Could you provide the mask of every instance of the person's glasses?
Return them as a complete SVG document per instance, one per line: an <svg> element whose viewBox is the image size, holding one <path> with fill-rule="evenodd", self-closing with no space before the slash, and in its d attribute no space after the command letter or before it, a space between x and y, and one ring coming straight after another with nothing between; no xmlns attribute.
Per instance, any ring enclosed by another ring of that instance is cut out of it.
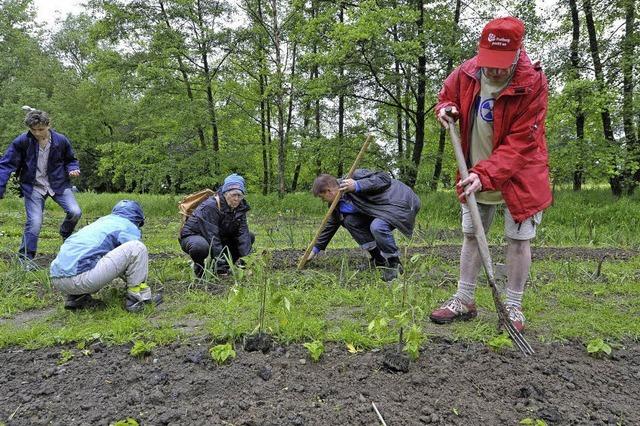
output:
<svg viewBox="0 0 640 426"><path fill-rule="evenodd" d="M245 195L241 193L230 193L229 196L233 198L241 200L245 198Z"/></svg>

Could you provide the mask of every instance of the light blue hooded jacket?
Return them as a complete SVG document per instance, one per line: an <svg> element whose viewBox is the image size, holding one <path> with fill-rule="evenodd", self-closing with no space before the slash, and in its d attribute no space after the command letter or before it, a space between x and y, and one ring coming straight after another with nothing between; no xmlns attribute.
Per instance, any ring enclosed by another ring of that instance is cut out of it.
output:
<svg viewBox="0 0 640 426"><path fill-rule="evenodd" d="M142 209L136 201L122 200L116 204L111 214L100 218L91 224L84 227L67 239L61 247L58 255L50 265L50 277L55 278L70 277L81 274L92 269L103 256L120 245L129 241L141 239L141 232L139 228L144 224L144 215Z"/></svg>

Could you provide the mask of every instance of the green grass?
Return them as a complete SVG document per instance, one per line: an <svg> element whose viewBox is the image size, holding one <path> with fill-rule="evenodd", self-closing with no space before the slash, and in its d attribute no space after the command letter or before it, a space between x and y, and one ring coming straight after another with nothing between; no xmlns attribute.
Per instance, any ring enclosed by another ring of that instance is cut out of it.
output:
<svg viewBox="0 0 640 426"><path fill-rule="evenodd" d="M188 257L181 252L176 238L179 224L175 196L81 193L77 198L84 211L81 226L107 213L120 198L136 199L143 205L147 218L142 237L152 253L149 281L154 288L164 286L166 303L157 309L149 308L140 315L129 314L122 308L123 282L116 282L96 295L106 302L105 310L71 313L62 309L62 297L51 288L46 271L23 272L12 257L20 242L24 217L22 200L8 195L0 204L0 347L17 346L29 348L99 340L109 344L124 344L142 340L162 344L201 334L215 342L225 342L256 331L262 283L266 275L269 281L265 328L280 342L334 341L352 345L358 349L370 349L395 342L398 334L397 316L401 313L402 284L408 284L408 322L420 325L427 340L444 335L457 340L487 342L498 335L492 299L487 285L480 286L476 296L481 315L475 321L438 327L428 322L428 313L451 295L455 288L457 265L426 256L404 261L408 272L392 286L383 283L374 271L356 271L346 257L328 257L333 273L311 268L304 271L264 269L259 255L263 250L304 249L327 207L307 194L293 194L281 200L274 196L249 195L252 210L249 219L251 230L257 234L256 250L244 275L224 280L221 294L192 282ZM601 276L595 279L596 261L547 260L534 262L524 302L529 337L542 342L572 340L588 341L597 338L619 341L640 339L640 256L627 261L604 260ZM567 190L557 191L555 205L546 212L534 246L622 248L636 251L640 246L639 198L615 200L605 189L590 189L577 194ZM460 244L459 207L453 194L440 192L421 196L423 202L414 239L397 238L401 246L416 245ZM63 212L48 200L39 249L40 255L53 257L61 244L57 231ZM328 249L357 247L346 231L340 230ZM491 244L502 244L502 218L499 214L489 239ZM386 326L369 329L371 321L386 322Z"/></svg>

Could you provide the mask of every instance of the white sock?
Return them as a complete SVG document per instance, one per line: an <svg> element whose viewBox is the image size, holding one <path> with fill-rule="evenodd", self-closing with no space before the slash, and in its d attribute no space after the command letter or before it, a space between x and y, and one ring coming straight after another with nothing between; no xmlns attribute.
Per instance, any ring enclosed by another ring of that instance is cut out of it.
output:
<svg viewBox="0 0 640 426"><path fill-rule="evenodd" d="M506 305L515 306L513 307L521 308L522 300L524 291L517 291L507 288L506 293Z"/></svg>
<svg viewBox="0 0 640 426"><path fill-rule="evenodd" d="M468 304L473 303L475 296L474 296L476 284L460 281L458 283L458 287L457 291L454 296L455 297L463 302L463 303Z"/></svg>

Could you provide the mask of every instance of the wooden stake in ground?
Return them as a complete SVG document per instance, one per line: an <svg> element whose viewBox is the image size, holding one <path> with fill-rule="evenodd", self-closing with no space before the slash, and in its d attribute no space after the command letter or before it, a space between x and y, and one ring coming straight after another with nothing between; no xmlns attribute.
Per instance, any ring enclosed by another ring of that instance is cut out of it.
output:
<svg viewBox="0 0 640 426"><path fill-rule="evenodd" d="M300 260L297 267L298 270L302 270L308 261L308 257L312 250L324 227L328 221L336 207L341 197L342 191L340 191L334 199L320 225L313 239L307 248L304 254ZM347 178L351 178L368 147L372 138L372 135L368 135L362 147L350 169L347 175Z"/></svg>
<svg viewBox="0 0 640 426"><path fill-rule="evenodd" d="M479 251L490 286L500 325L504 327L520 351L526 356L534 353L532 348L522 335L513 325L509 319L505 308L500 298L494 276L493 266L489 249L476 200L474 192L466 197L467 203L471 216ZM449 131L460 174L462 180L466 179L469 175L465 159L462 151L459 134L455 122L450 122L449 127Z"/></svg>

